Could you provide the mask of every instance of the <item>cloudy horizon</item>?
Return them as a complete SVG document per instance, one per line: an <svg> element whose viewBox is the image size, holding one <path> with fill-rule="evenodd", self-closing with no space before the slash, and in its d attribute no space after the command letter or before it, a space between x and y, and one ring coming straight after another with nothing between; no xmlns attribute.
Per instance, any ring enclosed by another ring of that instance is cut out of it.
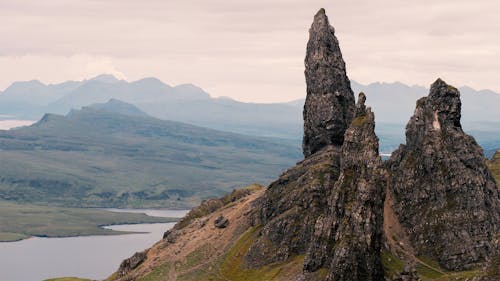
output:
<svg viewBox="0 0 500 281"><path fill-rule="evenodd" d="M0 50L0 91L15 81L38 80L44 83L59 83L68 80L83 80L105 73L130 81L148 77L155 77L170 85L193 83L215 96L227 96L241 101L270 102L294 100L305 96L304 59L309 27L317 10L324 6L339 39L350 78L364 84L375 82L399 82L426 87L439 77L456 86L466 85L480 90L486 88L500 93L500 81L497 77L500 66L500 38L498 38L500 5L493 0L469 1L421 1L414 3L396 0L370 1L357 1L255 0L250 2L221 0L212 1L194 0L181 2L153 0L147 1L123 0L45 0L0 1L0 15L6 24L0 26L0 35L3 39Z"/></svg>

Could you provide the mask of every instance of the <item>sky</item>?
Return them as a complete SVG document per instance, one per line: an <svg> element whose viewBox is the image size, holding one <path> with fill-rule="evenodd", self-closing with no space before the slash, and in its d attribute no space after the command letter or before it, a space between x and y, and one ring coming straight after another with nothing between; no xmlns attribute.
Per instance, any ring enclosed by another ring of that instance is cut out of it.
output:
<svg viewBox="0 0 500 281"><path fill-rule="evenodd" d="M68 80L84 80L106 72L129 81L155 76L170 85L192 83L203 88L213 96L227 96L241 101L256 102L272 102L292 100L305 97L304 60L309 28L318 9L324 7L339 40L350 78L362 83L399 81L407 84L428 86L438 77L455 86L467 85L477 89L490 89L500 93L500 2L493 0L424 0L418 1L396 0L250 0L58 0L0 0L0 90L6 89L12 82L36 79L46 83L58 83Z"/></svg>

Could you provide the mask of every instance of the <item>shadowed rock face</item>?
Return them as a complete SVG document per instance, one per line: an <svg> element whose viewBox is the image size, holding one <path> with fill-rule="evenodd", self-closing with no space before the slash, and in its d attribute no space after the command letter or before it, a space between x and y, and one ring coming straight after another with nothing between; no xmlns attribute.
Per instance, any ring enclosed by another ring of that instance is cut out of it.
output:
<svg viewBox="0 0 500 281"><path fill-rule="evenodd" d="M481 149L472 137L464 133L460 125L461 107L459 91L439 78L431 87L429 96L418 100L414 115L410 120L406 128L407 145L402 145L393 155L388 163L391 175L390 184L395 199L394 208L401 222L408 230L411 241L417 255L434 258L444 267L451 270L461 270L475 267L488 258L497 254L499 249L491 242L499 231L500 221L500 198L495 180L487 168Z"/></svg>
<svg viewBox="0 0 500 281"><path fill-rule="evenodd" d="M341 157L341 172L328 200L329 209L326 217L321 217L316 221L314 237L306 254L304 267L306 275L323 268L327 268L326 280L383 280L383 269L380 258L380 250L382 246L383 206L386 175L378 149L378 139L374 131L375 127L374 116L370 109L365 107L365 96L361 92L356 107L355 117L346 132Z"/></svg>
<svg viewBox="0 0 500 281"><path fill-rule="evenodd" d="M307 46L307 51L305 61L305 74L307 86L307 95L303 112L304 124L303 153L307 157L329 145L342 145L345 131L353 118L354 110L354 95L351 89L349 80L346 74L345 64L341 53L338 41L334 33L334 29L330 24L323 8L314 16L314 21L309 31L310 37Z"/></svg>
<svg viewBox="0 0 500 281"><path fill-rule="evenodd" d="M304 109L304 135L303 146L306 159L284 173L278 180L271 184L265 194L256 204L255 224L260 226L259 236L250 248L245 258L247 266L256 268L277 262L284 262L296 255L305 255L303 276L304 280L366 280L382 280L383 272L379 256L381 244L385 179L383 175L382 162L378 154L378 140L374 131L374 115L364 104L366 97L361 93L355 114L354 98L337 41L323 9L316 14L310 32L310 39L307 47L306 64L307 97ZM318 277L326 272L326 276Z"/></svg>

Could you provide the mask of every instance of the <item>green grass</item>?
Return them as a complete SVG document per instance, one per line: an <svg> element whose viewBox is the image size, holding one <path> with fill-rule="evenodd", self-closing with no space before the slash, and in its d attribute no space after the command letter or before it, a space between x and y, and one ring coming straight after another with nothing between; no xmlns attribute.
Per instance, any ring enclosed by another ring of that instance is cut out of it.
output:
<svg viewBox="0 0 500 281"><path fill-rule="evenodd" d="M154 270L149 273L145 276L137 280L140 281L157 281L168 280L168 276L170 268L170 266L168 262L165 263L154 268Z"/></svg>
<svg viewBox="0 0 500 281"><path fill-rule="evenodd" d="M497 182L497 186L498 184L500 188L500 152L497 151L491 160L487 162L489 168L495 178Z"/></svg>
<svg viewBox="0 0 500 281"><path fill-rule="evenodd" d="M404 268L405 264L405 262L398 258L388 251L384 250L381 254L382 263L384 268L385 275L389 277L394 276L402 272Z"/></svg>
<svg viewBox="0 0 500 281"><path fill-rule="evenodd" d="M211 245L207 244L206 244L199 247L192 252L187 255L185 263L182 264L176 269L182 271L187 270L204 262L209 259L214 250Z"/></svg>
<svg viewBox="0 0 500 281"><path fill-rule="evenodd" d="M301 268L303 262L304 256L298 256L291 258L288 262L272 264L261 268L253 269L245 268L244 263L244 256L248 251L250 247L255 240L258 228L258 227L251 228L240 238L226 255L222 261L220 268L220 275L225 279L235 281L262 281L273 280L278 277L282 273L284 273Z"/></svg>
<svg viewBox="0 0 500 281"><path fill-rule="evenodd" d="M419 262L416 267L417 272L423 281L433 280L448 281L460 281L471 280L473 277L482 276L483 272L480 270L456 271L449 271L441 267L437 261L431 258L422 256L418 258L422 261L430 266L425 265ZM434 270L437 269L442 272Z"/></svg>
<svg viewBox="0 0 500 281"><path fill-rule="evenodd" d="M170 222L177 220L172 218L166 218L150 217L143 214L120 213L116 213L95 209L68 208L41 206L29 204L20 204L4 201L0 201L0 242L21 240L32 236L53 237L81 236L92 235L111 235L125 233L101 228L102 225L143 223Z"/></svg>

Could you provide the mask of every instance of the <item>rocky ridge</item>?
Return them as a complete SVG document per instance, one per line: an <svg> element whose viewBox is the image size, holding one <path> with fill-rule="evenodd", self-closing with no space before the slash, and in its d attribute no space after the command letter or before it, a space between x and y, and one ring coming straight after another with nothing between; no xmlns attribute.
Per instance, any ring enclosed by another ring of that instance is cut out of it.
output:
<svg viewBox="0 0 500 281"><path fill-rule="evenodd" d="M286 171L266 189L253 188L237 191L220 199L211 199L194 209L152 248L142 254L140 264L130 259L110 280L329 280L432 280L438 278L445 280L498 280L500 205L497 185L487 167L481 149L474 140L460 129L461 105L459 92L439 79L432 85L430 95L417 101L417 108L407 127L407 143L399 148L387 162L383 163L379 155L374 113L365 106L366 96L361 92L356 106L338 42L322 8L316 15L311 28L305 63L306 67L307 96L304 108L304 159ZM222 218L228 221L224 228L216 227Z"/></svg>

